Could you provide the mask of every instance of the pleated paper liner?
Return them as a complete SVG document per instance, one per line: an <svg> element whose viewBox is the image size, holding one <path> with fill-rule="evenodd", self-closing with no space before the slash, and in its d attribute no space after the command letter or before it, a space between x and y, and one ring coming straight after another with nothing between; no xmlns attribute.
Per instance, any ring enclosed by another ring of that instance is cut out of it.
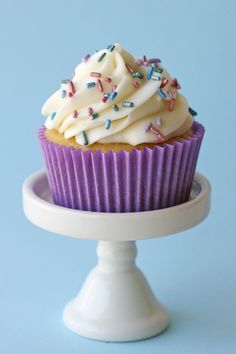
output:
<svg viewBox="0 0 236 354"><path fill-rule="evenodd" d="M133 212L160 209L180 204L188 200L190 193L200 147L204 133L204 127L196 121L192 126L193 134L185 139L176 141L170 144L166 143L153 149L147 148L140 150L134 149L130 152L122 150L118 152L111 151L107 152L76 149L59 145L48 140L44 135L45 127L39 129L39 136L46 164L49 184L54 203L61 206L75 209L100 212Z"/></svg>

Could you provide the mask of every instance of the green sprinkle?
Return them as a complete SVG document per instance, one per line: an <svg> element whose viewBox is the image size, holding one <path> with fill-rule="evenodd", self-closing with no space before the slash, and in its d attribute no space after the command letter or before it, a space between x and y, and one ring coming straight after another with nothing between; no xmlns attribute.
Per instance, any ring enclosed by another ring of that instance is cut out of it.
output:
<svg viewBox="0 0 236 354"><path fill-rule="evenodd" d="M106 55L105 51L104 53L101 54L97 61L100 62L101 62Z"/></svg>
<svg viewBox="0 0 236 354"><path fill-rule="evenodd" d="M115 45L111 45L108 50L111 52L115 49Z"/></svg>
<svg viewBox="0 0 236 354"><path fill-rule="evenodd" d="M68 79L63 79L62 81L61 79L61 84L65 84L69 83L70 80Z"/></svg>
<svg viewBox="0 0 236 354"><path fill-rule="evenodd" d="M112 106L113 110L115 111L119 111L119 108L116 104Z"/></svg>
<svg viewBox="0 0 236 354"><path fill-rule="evenodd" d="M87 132L83 130L82 132L81 130L81 136L83 143L83 145L88 145L89 141L88 143L88 138L86 133Z"/></svg>
<svg viewBox="0 0 236 354"><path fill-rule="evenodd" d="M154 68L154 71L158 73L162 73L163 71L163 69L157 66Z"/></svg>
<svg viewBox="0 0 236 354"><path fill-rule="evenodd" d="M134 103L129 101L123 101L122 104L122 106L128 108L126 107L130 108L134 106Z"/></svg>
<svg viewBox="0 0 236 354"><path fill-rule="evenodd" d="M93 120L99 117L99 114L98 113L94 113L93 112L92 117Z"/></svg>
<svg viewBox="0 0 236 354"><path fill-rule="evenodd" d="M143 79L143 74L140 72L137 71L132 73L132 77L136 78Z"/></svg>

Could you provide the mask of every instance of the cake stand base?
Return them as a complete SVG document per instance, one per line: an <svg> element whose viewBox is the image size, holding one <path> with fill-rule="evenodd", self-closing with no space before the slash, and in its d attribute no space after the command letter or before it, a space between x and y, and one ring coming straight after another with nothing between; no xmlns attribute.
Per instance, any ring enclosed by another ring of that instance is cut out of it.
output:
<svg viewBox="0 0 236 354"><path fill-rule="evenodd" d="M137 252L134 241L118 242L100 241L98 245L97 252L99 260L98 265L91 271L77 297L66 306L63 315L64 322L68 328L80 335L98 340L111 341L130 341L143 339L156 335L164 330L168 324L168 315L165 309L156 300L143 274L135 265L135 259Z"/></svg>
<svg viewBox="0 0 236 354"><path fill-rule="evenodd" d="M34 224L49 231L73 237L98 240L98 264L90 273L77 297L65 307L63 315L64 322L69 329L83 336L93 339L107 341L128 341L139 340L153 336L163 331L168 326L168 316L166 311L155 298L144 276L135 264L136 252L135 240L141 240L173 234L190 228L198 224L207 217L210 207L210 185L205 177L197 173L195 175L190 198L187 202L180 205L164 209L144 212L124 213L102 213L74 210L58 206L53 204L45 172L37 172L26 180L23 187L23 206L26 217Z"/></svg>

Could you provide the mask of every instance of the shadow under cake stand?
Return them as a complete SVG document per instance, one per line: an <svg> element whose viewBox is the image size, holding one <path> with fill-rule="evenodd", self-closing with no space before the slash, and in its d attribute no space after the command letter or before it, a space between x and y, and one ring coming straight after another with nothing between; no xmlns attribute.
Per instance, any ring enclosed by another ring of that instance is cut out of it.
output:
<svg viewBox="0 0 236 354"><path fill-rule="evenodd" d="M40 171L27 178L23 187L23 206L26 217L34 224L49 231L68 236L86 239L99 240L97 250L98 264L89 274L77 297L67 304L63 313L63 319L66 326L79 335L93 339L107 341L128 341L139 340L159 334L168 326L168 313L155 297L143 274L135 265L135 260L137 253L135 241L173 234L186 230L198 224L208 216L210 205L210 184L204 176L198 173L195 174L190 200L180 205L164 209L144 212L124 213L105 213L80 211L62 207L53 204L45 171Z"/></svg>

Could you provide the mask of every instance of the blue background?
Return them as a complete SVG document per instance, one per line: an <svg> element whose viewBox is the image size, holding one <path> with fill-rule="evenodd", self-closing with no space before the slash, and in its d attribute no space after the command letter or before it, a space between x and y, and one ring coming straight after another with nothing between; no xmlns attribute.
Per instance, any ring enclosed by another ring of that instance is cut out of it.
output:
<svg viewBox="0 0 236 354"><path fill-rule="evenodd" d="M0 267L0 354L50 354L81 353L85 354L128 353L232 354L236 352L235 259L236 242L234 213L235 203L235 87L236 83L235 70L235 25L236 3L228 0L222 1L105 1L1 1L0 41L1 99L1 206ZM143 270L160 300L169 308L171 315L171 327L160 336L145 341L125 344L100 343L80 338L66 329L61 320L61 312L65 303L77 293L89 269L96 263L95 242L71 239L48 233L30 224L22 213L21 188L24 179L30 174L42 168L43 163L36 136L37 129L43 122L40 112L42 103L57 87L62 78L70 76L72 71L84 55L113 42L119 42L134 55L158 56L171 74L179 79L184 94L188 97L190 105L199 112L198 119L206 126L206 133L197 169L208 177L212 184L213 190L211 214L205 222L197 227L174 237L138 242L139 251L138 264Z"/></svg>

